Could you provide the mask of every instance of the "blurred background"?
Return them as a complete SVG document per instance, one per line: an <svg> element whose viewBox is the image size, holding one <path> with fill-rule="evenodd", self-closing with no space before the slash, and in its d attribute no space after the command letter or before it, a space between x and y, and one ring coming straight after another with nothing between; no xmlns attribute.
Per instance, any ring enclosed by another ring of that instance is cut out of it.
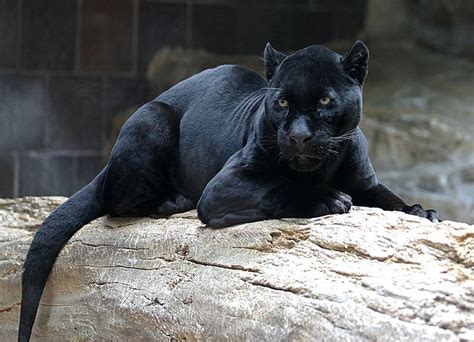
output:
<svg viewBox="0 0 474 342"><path fill-rule="evenodd" d="M325 44L341 54L357 39L365 40L371 52L368 79L365 88L365 115L362 126L369 140L371 158L380 179L410 202L419 202L440 211L442 217L474 223L474 0L165 0L0 0L0 198L33 195L70 195L90 181L106 163L108 152L121 125L134 110L176 82L206 68L225 63L240 63L262 71L261 53L268 40L279 50L289 52L313 44Z"/></svg>

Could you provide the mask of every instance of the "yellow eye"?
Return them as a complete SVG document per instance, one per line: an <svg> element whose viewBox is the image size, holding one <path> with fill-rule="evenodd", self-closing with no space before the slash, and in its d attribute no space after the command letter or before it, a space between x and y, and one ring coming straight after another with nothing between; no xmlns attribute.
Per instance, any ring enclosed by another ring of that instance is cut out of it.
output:
<svg viewBox="0 0 474 342"><path fill-rule="evenodd" d="M321 97L323 98L319 99L319 103L324 106L328 105L331 101L332 100L328 97Z"/></svg>
<svg viewBox="0 0 474 342"><path fill-rule="evenodd" d="M288 107L288 101L284 99L279 99L278 102L279 106L284 108Z"/></svg>

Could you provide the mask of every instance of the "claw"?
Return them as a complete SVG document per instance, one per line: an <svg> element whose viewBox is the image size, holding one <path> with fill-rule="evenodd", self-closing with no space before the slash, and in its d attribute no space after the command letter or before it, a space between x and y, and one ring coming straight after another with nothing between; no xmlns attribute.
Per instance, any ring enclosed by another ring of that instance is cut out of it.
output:
<svg viewBox="0 0 474 342"><path fill-rule="evenodd" d="M319 216L331 214L343 214L349 212L351 208L352 204L352 198L348 195L342 192L336 190L332 190L327 193L321 197L320 202L315 209L315 216Z"/></svg>
<svg viewBox="0 0 474 342"><path fill-rule="evenodd" d="M425 210L421 205L417 204L410 206L406 206L402 211L408 214L425 218L431 221L432 222L440 222L439 216L436 210L431 209Z"/></svg>

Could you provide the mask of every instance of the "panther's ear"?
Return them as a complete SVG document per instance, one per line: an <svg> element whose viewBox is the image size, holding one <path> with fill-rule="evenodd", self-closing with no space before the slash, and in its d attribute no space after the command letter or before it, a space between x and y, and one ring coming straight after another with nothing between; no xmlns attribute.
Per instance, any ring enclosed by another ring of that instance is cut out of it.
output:
<svg viewBox="0 0 474 342"><path fill-rule="evenodd" d="M284 54L276 50L272 47L270 43L267 43L264 52L265 77L269 81L274 75L277 68L281 63L287 56Z"/></svg>
<svg viewBox="0 0 474 342"><path fill-rule="evenodd" d="M361 85L363 84L368 72L368 67L369 51L365 44L361 41L357 40L352 47L344 56L342 62L343 67L347 74L355 80Z"/></svg>

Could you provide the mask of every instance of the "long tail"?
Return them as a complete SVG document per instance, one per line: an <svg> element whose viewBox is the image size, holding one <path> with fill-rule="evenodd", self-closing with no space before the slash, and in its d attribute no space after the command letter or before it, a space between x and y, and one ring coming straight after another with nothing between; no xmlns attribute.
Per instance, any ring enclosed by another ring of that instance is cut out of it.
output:
<svg viewBox="0 0 474 342"><path fill-rule="evenodd" d="M105 175L105 169L92 181L49 215L35 235L28 252L24 266L24 271L22 281L22 300L18 340L20 342L25 342L29 341L41 297L48 277L56 258L63 247L74 234L87 223L105 214L102 196L102 191Z"/></svg>

